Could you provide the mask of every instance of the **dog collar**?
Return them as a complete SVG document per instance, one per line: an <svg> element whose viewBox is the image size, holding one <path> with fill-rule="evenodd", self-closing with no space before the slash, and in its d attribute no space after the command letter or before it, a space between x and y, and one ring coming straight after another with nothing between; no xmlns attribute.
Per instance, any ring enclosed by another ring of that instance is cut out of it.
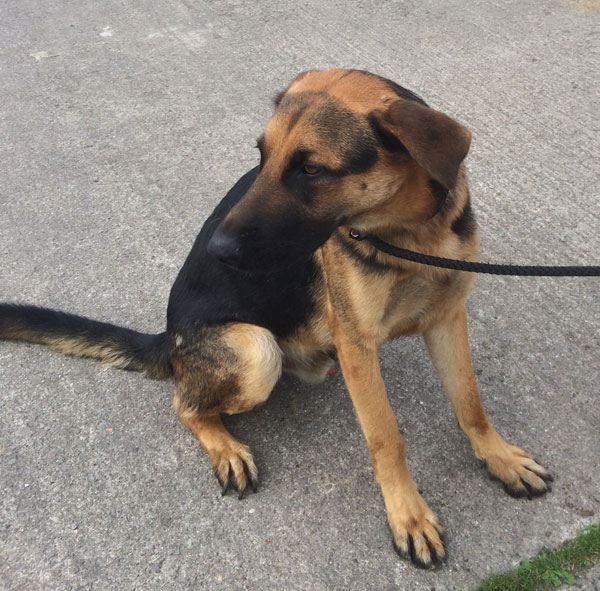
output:
<svg viewBox="0 0 600 591"><path fill-rule="evenodd" d="M349 237L355 240L360 241L364 240L367 236L365 233L362 233L354 229L350 229L349 233Z"/></svg>

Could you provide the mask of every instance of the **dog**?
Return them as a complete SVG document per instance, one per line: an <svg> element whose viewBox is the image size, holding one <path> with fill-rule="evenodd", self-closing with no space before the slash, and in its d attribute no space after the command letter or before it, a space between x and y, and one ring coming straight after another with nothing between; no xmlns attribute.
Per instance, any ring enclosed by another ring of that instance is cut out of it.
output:
<svg viewBox="0 0 600 591"><path fill-rule="evenodd" d="M506 442L491 425L483 409L471 363L468 339L466 301L475 281L470 273L434 268L393 258L350 236L350 232L369 233L397 246L437 256L475 261L478 257L478 230L471 205L464 162L470 146L471 132L451 118L427 105L418 95L385 78L364 71L333 69L301 73L275 100L275 112L257 142L261 163L243 176L227 194L203 226L173 286L168 303L166 332L150 335L54 310L23 305L0 304L0 338L43 344L67 354L95 358L119 368L144 372L151 378L175 377L174 409L205 450L224 494L234 488L241 499L248 486L256 490L258 474L250 449L232 437L222 424L221 415L245 412L266 400L284 370L312 383L323 381L337 357L371 456L374 473L381 488L395 550L421 568L433 567L446 555L440 523L422 497L407 468L405 446L384 388L377 351L385 340L421 333L461 429L468 436L475 455L512 496L532 498L550 490L551 474L524 451Z"/></svg>

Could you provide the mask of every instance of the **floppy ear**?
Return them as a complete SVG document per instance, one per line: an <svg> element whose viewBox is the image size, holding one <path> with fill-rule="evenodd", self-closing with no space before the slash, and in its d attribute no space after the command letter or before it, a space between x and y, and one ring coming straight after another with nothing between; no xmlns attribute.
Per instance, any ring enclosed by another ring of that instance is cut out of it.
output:
<svg viewBox="0 0 600 591"><path fill-rule="evenodd" d="M393 151L407 151L413 159L437 181L450 191L455 186L460 165L468 153L471 139L471 132L447 115L411 100L398 100L393 103L387 112L375 111L368 116L373 129L386 149Z"/></svg>

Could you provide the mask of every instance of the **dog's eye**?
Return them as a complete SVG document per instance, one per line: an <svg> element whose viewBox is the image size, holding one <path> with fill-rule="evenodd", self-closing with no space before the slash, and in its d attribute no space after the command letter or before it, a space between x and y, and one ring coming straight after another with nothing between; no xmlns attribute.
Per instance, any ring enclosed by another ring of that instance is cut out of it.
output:
<svg viewBox="0 0 600 591"><path fill-rule="evenodd" d="M322 167L315 165L306 163L303 167L303 172L308 175L312 176L316 175L322 171Z"/></svg>

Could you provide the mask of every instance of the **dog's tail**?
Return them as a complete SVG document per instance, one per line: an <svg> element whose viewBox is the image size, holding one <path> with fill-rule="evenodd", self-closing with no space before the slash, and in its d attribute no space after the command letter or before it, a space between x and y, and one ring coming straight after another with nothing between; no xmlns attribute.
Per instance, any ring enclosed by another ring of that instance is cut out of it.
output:
<svg viewBox="0 0 600 591"><path fill-rule="evenodd" d="M166 333L154 334L146 334L111 324L93 320L60 311L35 306L0 303L0 339L25 341L44 345L68 355L98 359L104 363L122 369L143 372L150 378L161 379L171 376L173 372Z"/></svg>

